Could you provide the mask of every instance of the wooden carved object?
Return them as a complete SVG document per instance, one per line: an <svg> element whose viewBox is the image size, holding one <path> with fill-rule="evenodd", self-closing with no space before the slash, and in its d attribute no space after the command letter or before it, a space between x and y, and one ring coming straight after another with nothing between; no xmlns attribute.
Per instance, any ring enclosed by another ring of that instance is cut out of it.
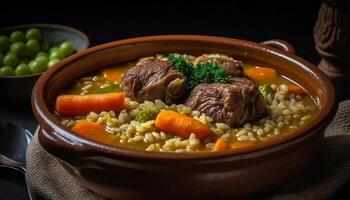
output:
<svg viewBox="0 0 350 200"><path fill-rule="evenodd" d="M318 66L323 71L334 81L345 81L350 82L350 3L346 0L323 0L323 4L321 6L316 24L314 28L314 36L316 49L319 54L322 58Z"/></svg>

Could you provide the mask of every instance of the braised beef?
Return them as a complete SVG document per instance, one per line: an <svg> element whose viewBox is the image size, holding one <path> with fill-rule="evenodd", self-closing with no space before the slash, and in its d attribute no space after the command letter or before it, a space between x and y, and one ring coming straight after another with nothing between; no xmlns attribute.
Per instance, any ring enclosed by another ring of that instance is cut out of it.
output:
<svg viewBox="0 0 350 200"><path fill-rule="evenodd" d="M146 100L153 101L159 99L163 101L168 104L171 104L176 99L180 98L183 93L186 79L180 72L172 68L169 62L159 60L153 57L148 57L142 59L132 68L122 75L122 79L121 86L124 91L126 96L131 98L139 102L142 102Z"/></svg>
<svg viewBox="0 0 350 200"><path fill-rule="evenodd" d="M238 126L243 124L248 121L254 120L264 115L266 111L266 104L265 100L254 83L254 82L246 78L235 77L237 78L232 78L232 84L226 84L217 83L209 84L201 84L196 86L192 91L186 101L186 105L211 117L212 117L215 122L222 122L232 126Z"/></svg>
<svg viewBox="0 0 350 200"><path fill-rule="evenodd" d="M242 62L234 59L230 57L222 55L217 55L213 54L215 55L203 55L198 57L194 62L196 64L202 63L205 62L216 62L219 66L223 68L226 73L227 74L232 77L234 77L241 76L243 72L243 66Z"/></svg>

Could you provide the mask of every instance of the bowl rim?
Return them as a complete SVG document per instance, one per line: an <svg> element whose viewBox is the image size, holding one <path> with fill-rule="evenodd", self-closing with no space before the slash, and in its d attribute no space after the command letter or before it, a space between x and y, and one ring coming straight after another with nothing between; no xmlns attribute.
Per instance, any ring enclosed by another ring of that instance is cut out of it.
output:
<svg viewBox="0 0 350 200"><path fill-rule="evenodd" d="M90 40L87 35L83 32L75 28L69 26L57 24L39 23L32 23L28 24L22 24L4 27L2 28L0 28L0 32L6 31L10 31L14 29L18 29L31 28L35 27L36 28L44 28L59 29L64 30L70 32L72 32L80 37L82 37L86 42L86 46L82 51L86 50L90 45ZM14 79L12 78L18 79L23 78L36 77L42 75L45 71L43 72L19 76L6 76L0 77L0 78L5 79Z"/></svg>
<svg viewBox="0 0 350 200"><path fill-rule="evenodd" d="M32 106L34 113L40 124L41 128L53 131L61 137L73 139L73 140L87 149L105 153L108 157L125 157L139 159L166 160L175 160L210 159L215 159L221 157L227 157L258 152L292 143L305 136L310 135L325 128L333 118L336 112L335 95L335 91L333 85L327 76L317 67L310 63L299 57L268 46L253 42L237 39L217 36L201 35L158 35L154 36L146 36L120 40L106 43L86 49L71 56L61 62L54 67L47 71L40 77L35 86L32 95ZM75 134L67 128L60 124L54 116L49 110L44 100L44 91L46 83L55 73L68 64L80 58L93 53L118 46L134 44L144 42L161 42L164 41L194 41L201 42L210 41L211 43L228 44L238 44L243 47L247 48L251 48L273 54L289 61L297 64L312 73L316 75L327 92L327 97L324 105L312 120L305 126L300 130L295 133L286 136L279 140L272 140L249 147L237 150L231 150L215 152L206 151L202 152L186 153L162 152L149 152L142 150L136 150L127 148L112 146L94 141Z"/></svg>

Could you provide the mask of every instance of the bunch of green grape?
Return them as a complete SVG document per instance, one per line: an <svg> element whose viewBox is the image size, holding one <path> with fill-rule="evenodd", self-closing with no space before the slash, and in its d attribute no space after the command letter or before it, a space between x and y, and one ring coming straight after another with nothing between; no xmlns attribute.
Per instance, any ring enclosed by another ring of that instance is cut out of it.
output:
<svg viewBox="0 0 350 200"><path fill-rule="evenodd" d="M74 49L72 44L67 41L65 41L55 46L50 47L50 45L47 41L43 39L40 30L36 28L32 28L24 32L17 30L12 32L10 36L8 37L4 35L0 35L0 77L5 76L20 76L40 73L46 70L59 62L66 57L74 53Z"/></svg>

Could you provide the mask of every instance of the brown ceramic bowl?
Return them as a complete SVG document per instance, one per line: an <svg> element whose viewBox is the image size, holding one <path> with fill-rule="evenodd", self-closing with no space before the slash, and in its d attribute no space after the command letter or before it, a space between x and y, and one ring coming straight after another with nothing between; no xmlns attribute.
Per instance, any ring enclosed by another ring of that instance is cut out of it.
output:
<svg viewBox="0 0 350 200"><path fill-rule="evenodd" d="M143 37L117 41L93 47L70 57L49 71L42 75L35 86L32 98L32 107L41 127L39 134L40 143L46 151L59 159L66 170L82 184L93 191L107 197L114 199L219 199L225 198L238 199L264 193L277 188L299 173L310 161L317 151L324 135L325 127L329 124L335 113L335 96L333 86L326 76L315 66L292 54L294 50L285 42L274 40L268 41L263 44L221 37L189 35L168 35L162 36ZM275 67L280 72L290 77L305 87L319 104L320 110L307 126L280 140L275 140L238 151L231 150L219 152L183 153L154 153L114 147L89 140L74 134L68 129L61 125L53 115L55 98L62 87L74 79L111 64L134 60L140 57L169 52L189 53L196 55L209 52L227 54L248 63Z"/></svg>

